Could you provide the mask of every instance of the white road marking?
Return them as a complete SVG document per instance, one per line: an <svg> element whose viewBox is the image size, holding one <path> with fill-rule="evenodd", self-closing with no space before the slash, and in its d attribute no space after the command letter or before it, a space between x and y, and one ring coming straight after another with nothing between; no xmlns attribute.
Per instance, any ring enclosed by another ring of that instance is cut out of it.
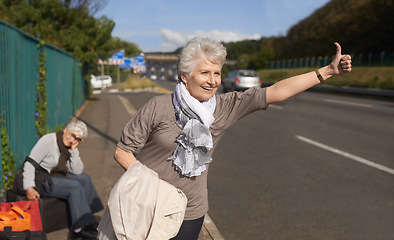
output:
<svg viewBox="0 0 394 240"><path fill-rule="evenodd" d="M328 99L324 99L325 102L337 103L340 104L356 106L371 108L372 108L372 105L370 104L366 104L354 102L344 101L340 100Z"/></svg>
<svg viewBox="0 0 394 240"><path fill-rule="evenodd" d="M368 160L358 156L345 152L340 150L321 143L315 141L298 135L295 136L300 140L308 143L326 150L332 152L350 159L355 161L386 172L394 175L394 170L385 166Z"/></svg>
<svg viewBox="0 0 394 240"><path fill-rule="evenodd" d="M120 100L122 104L125 108L128 113L132 116L137 112L137 111L133 105L132 105L128 99L120 95L117 95L118 99Z"/></svg>

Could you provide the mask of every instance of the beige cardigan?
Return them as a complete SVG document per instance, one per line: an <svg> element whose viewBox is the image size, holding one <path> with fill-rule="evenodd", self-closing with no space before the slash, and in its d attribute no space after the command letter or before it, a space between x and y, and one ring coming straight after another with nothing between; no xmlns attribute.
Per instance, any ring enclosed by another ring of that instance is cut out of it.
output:
<svg viewBox="0 0 394 240"><path fill-rule="evenodd" d="M125 173L121 177L111 191L107 208L99 224L98 229L99 233L97 239L104 240L128 240L141 239L167 240L176 236L183 221L187 203L187 199L183 192L165 181L158 179L158 174L138 161L131 165Z"/></svg>

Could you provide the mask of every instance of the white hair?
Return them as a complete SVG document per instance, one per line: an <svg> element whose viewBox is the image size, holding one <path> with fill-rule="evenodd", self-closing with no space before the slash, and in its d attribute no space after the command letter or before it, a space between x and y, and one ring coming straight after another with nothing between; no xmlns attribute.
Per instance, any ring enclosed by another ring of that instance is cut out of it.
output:
<svg viewBox="0 0 394 240"><path fill-rule="evenodd" d="M88 131L87 127L85 123L79 120L76 119L72 121L67 125L66 132L78 132L81 136L82 139L86 139L86 138L88 135Z"/></svg>
<svg viewBox="0 0 394 240"><path fill-rule="evenodd" d="M181 74L185 74L188 78L195 69L199 61L205 59L213 63L218 64L222 67L225 61L227 53L225 47L221 44L213 40L206 38L200 38L196 37L189 41L185 47L182 50L178 58L178 62L177 66L178 70L178 79L181 80Z"/></svg>

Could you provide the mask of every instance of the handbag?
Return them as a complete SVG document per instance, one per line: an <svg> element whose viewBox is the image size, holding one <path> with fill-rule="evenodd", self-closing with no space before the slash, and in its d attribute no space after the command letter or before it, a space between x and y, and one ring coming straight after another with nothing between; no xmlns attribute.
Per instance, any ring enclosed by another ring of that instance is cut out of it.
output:
<svg viewBox="0 0 394 240"><path fill-rule="evenodd" d="M6 227L11 227L13 231L18 231L31 230L31 221L30 214L26 212L25 212L18 207L17 206L13 206L7 211L0 211L0 231L4 231L5 226Z"/></svg>
<svg viewBox="0 0 394 240"><path fill-rule="evenodd" d="M27 230L21 231L12 231L10 227L5 227L4 231L0 231L0 240L47 240L47 238L45 232L41 231L31 231Z"/></svg>
<svg viewBox="0 0 394 240"><path fill-rule="evenodd" d="M39 201L18 201L14 202L6 203L2 202L0 206L0 231L3 231L5 227L9 226L12 227L12 231L22 231L27 230L36 231L40 231L43 229L42 226L41 217L39 207Z"/></svg>
<svg viewBox="0 0 394 240"><path fill-rule="evenodd" d="M30 163L34 166L35 170L35 185L34 189L41 195L39 196L45 196L47 192L48 193L52 191L53 184L50 173L45 169L42 167L35 161L27 156L24 163L18 170L17 176L16 176L14 184L14 189L17 194L21 195L26 196L26 192L23 187L23 167L26 162ZM48 182L48 188L46 182Z"/></svg>

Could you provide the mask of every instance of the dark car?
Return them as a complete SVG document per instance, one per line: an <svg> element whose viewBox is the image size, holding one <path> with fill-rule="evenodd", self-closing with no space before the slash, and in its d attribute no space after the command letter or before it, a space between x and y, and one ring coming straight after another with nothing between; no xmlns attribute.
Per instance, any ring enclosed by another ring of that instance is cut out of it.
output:
<svg viewBox="0 0 394 240"><path fill-rule="evenodd" d="M229 73L227 77L222 80L222 84L225 92L233 91L238 90L243 90L256 86L260 86L262 82L261 81L256 71L252 70L234 70Z"/></svg>

